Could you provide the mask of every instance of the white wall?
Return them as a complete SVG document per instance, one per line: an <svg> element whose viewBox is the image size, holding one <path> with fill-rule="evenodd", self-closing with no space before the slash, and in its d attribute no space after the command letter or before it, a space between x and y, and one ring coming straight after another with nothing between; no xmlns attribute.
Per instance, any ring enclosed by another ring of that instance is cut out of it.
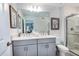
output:
<svg viewBox="0 0 79 59"><path fill-rule="evenodd" d="M64 24L63 11L63 7L53 7L55 8L51 7L53 8L49 11L50 13L50 18L53 17L59 18L60 19L60 23L59 30L50 30L50 34L56 36L57 40L56 38L56 43L59 44L64 44L64 39L65 41L64 34L64 28L63 24Z"/></svg>
<svg viewBox="0 0 79 59"><path fill-rule="evenodd" d="M73 6L64 6L64 16L67 16L73 14L78 14L79 12L79 7Z"/></svg>

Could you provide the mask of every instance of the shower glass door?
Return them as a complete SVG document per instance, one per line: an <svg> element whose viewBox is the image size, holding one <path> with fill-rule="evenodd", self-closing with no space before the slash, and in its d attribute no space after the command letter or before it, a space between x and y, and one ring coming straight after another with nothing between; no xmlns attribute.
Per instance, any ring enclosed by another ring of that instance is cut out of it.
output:
<svg viewBox="0 0 79 59"><path fill-rule="evenodd" d="M79 15L73 15L68 17L67 18L67 24L66 22L67 28L66 27L67 33L66 31L67 34L67 46L70 50L71 51L76 54L79 55Z"/></svg>

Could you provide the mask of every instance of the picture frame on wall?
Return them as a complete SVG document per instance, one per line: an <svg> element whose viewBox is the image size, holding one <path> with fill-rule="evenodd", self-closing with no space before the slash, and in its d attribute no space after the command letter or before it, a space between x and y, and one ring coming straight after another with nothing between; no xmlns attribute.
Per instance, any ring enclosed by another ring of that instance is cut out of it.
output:
<svg viewBox="0 0 79 59"><path fill-rule="evenodd" d="M16 22L17 18L17 13L15 9L10 5L9 6L10 18L10 28L17 28L17 20Z"/></svg>
<svg viewBox="0 0 79 59"><path fill-rule="evenodd" d="M59 18L53 18L52 16L51 21L51 30L59 30Z"/></svg>

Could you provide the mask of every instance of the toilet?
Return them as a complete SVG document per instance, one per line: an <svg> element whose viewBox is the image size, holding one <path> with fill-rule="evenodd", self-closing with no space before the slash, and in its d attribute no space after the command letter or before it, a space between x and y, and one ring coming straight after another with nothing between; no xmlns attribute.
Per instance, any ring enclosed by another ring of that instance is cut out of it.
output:
<svg viewBox="0 0 79 59"><path fill-rule="evenodd" d="M59 51L59 55L62 56L66 56L67 53L69 53L69 49L63 45L57 45L57 47Z"/></svg>

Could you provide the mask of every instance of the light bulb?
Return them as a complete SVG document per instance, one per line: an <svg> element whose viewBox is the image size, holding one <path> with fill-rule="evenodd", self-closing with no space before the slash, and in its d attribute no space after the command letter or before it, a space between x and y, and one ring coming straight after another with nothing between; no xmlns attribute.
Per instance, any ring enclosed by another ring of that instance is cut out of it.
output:
<svg viewBox="0 0 79 59"><path fill-rule="evenodd" d="M37 6L34 6L34 7L33 11L36 12L37 10Z"/></svg>
<svg viewBox="0 0 79 59"><path fill-rule="evenodd" d="M30 11L33 12L31 11L38 12L42 11L42 9L40 7L36 6L31 6L26 9Z"/></svg>
<svg viewBox="0 0 79 59"><path fill-rule="evenodd" d="M39 12L43 10L39 7L38 6L37 12Z"/></svg>
<svg viewBox="0 0 79 59"><path fill-rule="evenodd" d="M31 5L30 9L31 13L33 11L33 7Z"/></svg>

